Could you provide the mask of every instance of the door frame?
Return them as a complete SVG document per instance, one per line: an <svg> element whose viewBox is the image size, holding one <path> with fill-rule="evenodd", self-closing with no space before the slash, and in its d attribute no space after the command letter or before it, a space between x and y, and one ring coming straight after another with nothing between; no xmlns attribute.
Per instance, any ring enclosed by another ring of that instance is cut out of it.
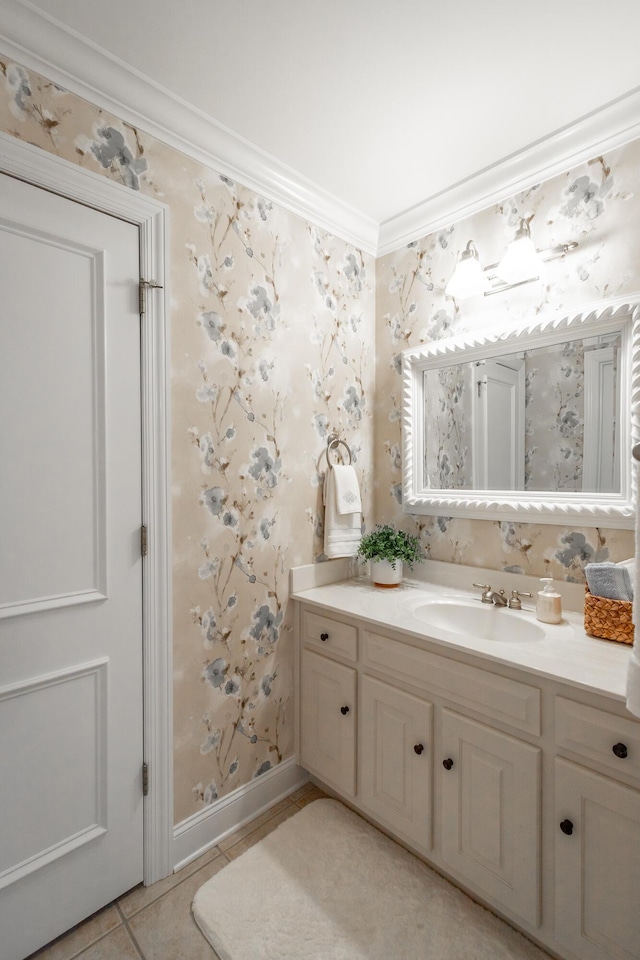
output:
<svg viewBox="0 0 640 960"><path fill-rule="evenodd" d="M0 172L9 175L138 226L140 238L140 277L163 284L161 289L147 291L145 312L141 320L142 510L142 523L148 527L147 553L142 563L143 739L143 755L149 771L149 793L144 799L143 836L144 857L143 872L145 886L153 883L172 872L173 814L173 760L171 621L171 543L169 427L170 423L169 360L168 222L170 209L164 204L0 131Z"/></svg>

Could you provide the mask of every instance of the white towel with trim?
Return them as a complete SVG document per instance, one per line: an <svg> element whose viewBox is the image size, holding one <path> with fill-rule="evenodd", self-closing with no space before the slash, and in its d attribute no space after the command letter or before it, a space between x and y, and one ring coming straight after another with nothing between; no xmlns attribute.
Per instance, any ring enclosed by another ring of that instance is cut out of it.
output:
<svg viewBox="0 0 640 960"><path fill-rule="evenodd" d="M357 552L361 537L362 520L361 509L361 499L357 476L353 467L346 465L333 465L326 471L323 492L323 498L325 507L324 528L324 552L327 558L332 558L354 556Z"/></svg>
<svg viewBox="0 0 640 960"><path fill-rule="evenodd" d="M636 504L635 544L636 560L633 579L634 595L635 601L632 608L632 614L634 625L634 643L632 647L627 677L626 704L628 710L633 714L640 717L640 504ZM640 478L640 463L634 459L633 463L636 479L636 494L639 490Z"/></svg>

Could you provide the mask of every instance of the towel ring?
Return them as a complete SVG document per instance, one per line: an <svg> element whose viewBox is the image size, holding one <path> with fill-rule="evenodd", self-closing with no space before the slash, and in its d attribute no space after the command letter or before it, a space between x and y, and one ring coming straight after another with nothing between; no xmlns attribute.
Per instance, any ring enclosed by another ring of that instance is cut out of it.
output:
<svg viewBox="0 0 640 960"><path fill-rule="evenodd" d="M343 446L347 451L349 458L349 465L352 465L352 452L347 443L336 435L333 434L328 437L327 444L326 454L329 465L333 465L329 455L331 450L336 450L339 446Z"/></svg>

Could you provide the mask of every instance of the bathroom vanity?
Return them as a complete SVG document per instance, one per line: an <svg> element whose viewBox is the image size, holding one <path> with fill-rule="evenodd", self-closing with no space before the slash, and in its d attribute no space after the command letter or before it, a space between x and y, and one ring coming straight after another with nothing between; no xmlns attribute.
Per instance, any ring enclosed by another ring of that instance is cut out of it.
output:
<svg viewBox="0 0 640 960"><path fill-rule="evenodd" d="M565 960L638 960L640 953L640 722L625 710L624 693L629 647L585 636L580 615L569 613L558 627L537 622L533 614L481 604L477 593L410 581L393 591L376 590L368 580L356 579L294 592L299 680L297 750L299 763L327 788L503 917Z"/></svg>

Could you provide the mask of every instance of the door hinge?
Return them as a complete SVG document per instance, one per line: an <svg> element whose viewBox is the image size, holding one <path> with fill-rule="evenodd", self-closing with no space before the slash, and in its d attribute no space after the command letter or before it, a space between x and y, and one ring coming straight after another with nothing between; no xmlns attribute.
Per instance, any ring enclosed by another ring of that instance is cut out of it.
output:
<svg viewBox="0 0 640 960"><path fill-rule="evenodd" d="M148 289L163 289L163 285L155 280L148 280L140 279L139 284L139 312L141 316L146 313L146 293Z"/></svg>
<svg viewBox="0 0 640 960"><path fill-rule="evenodd" d="M140 542L141 556L143 557L147 556L148 552L148 529L146 525L142 525L140 529Z"/></svg>
<svg viewBox="0 0 640 960"><path fill-rule="evenodd" d="M143 762L142 767L142 786L143 796L146 797L149 792L149 766L147 762Z"/></svg>

